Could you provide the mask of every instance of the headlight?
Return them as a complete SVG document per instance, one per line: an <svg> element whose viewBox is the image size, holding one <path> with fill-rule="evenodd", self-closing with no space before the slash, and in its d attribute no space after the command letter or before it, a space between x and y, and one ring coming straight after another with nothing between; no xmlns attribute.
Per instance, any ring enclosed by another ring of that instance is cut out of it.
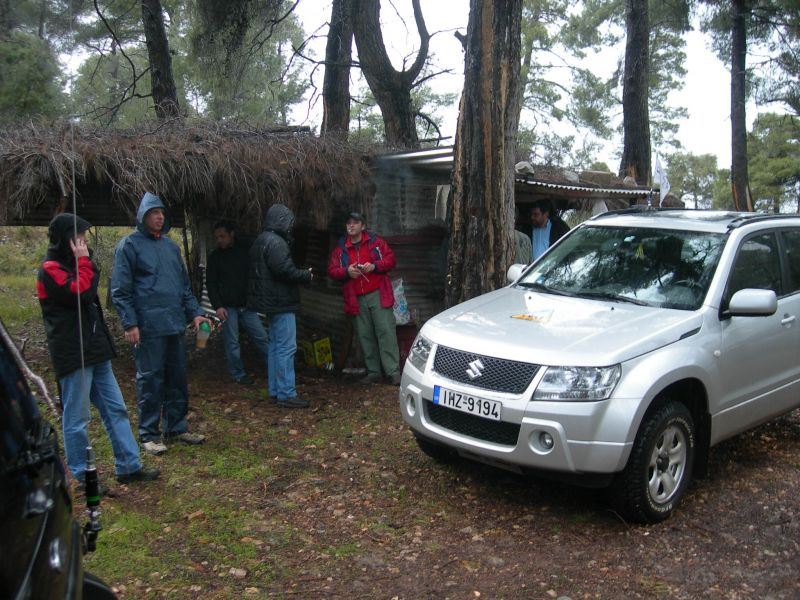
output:
<svg viewBox="0 0 800 600"><path fill-rule="evenodd" d="M409 352L408 359L414 367L416 367L419 371L424 372L432 347L432 343L426 338L420 334L418 334Z"/></svg>
<svg viewBox="0 0 800 600"><path fill-rule="evenodd" d="M619 379L621 370L619 365L608 367L548 367L544 376L534 392L533 399L538 400L573 401L588 401L605 400L610 396Z"/></svg>

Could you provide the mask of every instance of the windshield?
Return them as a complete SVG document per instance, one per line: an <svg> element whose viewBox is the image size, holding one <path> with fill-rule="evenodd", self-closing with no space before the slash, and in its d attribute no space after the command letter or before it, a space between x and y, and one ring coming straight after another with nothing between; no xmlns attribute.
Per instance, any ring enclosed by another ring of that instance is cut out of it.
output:
<svg viewBox="0 0 800 600"><path fill-rule="evenodd" d="M727 237L722 234L663 229L639 228L625 228L586 225L575 231L541 260L518 281L517 285L542 292L695 311L703 302Z"/></svg>

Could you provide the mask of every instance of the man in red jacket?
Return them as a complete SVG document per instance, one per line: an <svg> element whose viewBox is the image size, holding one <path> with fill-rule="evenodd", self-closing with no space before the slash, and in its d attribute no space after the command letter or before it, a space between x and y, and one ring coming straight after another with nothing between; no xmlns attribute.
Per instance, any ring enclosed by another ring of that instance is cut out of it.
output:
<svg viewBox="0 0 800 600"><path fill-rule="evenodd" d="M399 356L393 307L394 295L388 273L395 267L395 256L388 244L381 238L366 232L364 216L360 213L350 213L346 223L346 234L338 243L332 252L327 271L330 278L344 282L343 290L345 314L354 316L355 330L363 351L368 375L360 381L367 384L381 382L381 367L393 385L400 385Z"/></svg>

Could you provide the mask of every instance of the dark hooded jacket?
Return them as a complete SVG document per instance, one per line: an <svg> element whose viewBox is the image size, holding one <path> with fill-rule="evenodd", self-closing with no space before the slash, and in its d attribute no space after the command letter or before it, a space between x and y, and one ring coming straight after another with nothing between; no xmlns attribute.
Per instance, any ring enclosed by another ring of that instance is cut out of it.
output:
<svg viewBox="0 0 800 600"><path fill-rule="evenodd" d="M290 252L290 234L294 221L294 216L290 209L282 204L274 204L267 212L264 229L252 246L250 254L251 260L247 304L249 308L265 314L296 312L300 311L300 299L299 284L311 282L311 273L307 270L298 269L295 265Z"/></svg>
<svg viewBox="0 0 800 600"><path fill-rule="evenodd" d="M62 213L54 218L49 225L49 245L46 256L37 274L37 294L42 312L49 351L56 375L59 379L81 367L81 335L83 343L83 365L90 366L106 361L116 356L113 342L103 317L102 310L97 294L97 288L100 278L100 268L88 257L79 257L77 264L69 243L76 233L87 231L92 226L85 220L68 213Z"/></svg>
<svg viewBox="0 0 800 600"><path fill-rule="evenodd" d="M136 217L136 230L121 240L116 248L111 283L111 297L125 330L138 325L142 337L156 337L183 333L189 321L203 313L191 290L188 274L182 259L179 246L165 234L170 230L169 216L160 198L148 192L142 198ZM155 208L165 209L164 227L159 235L152 235L143 223L146 213Z"/></svg>

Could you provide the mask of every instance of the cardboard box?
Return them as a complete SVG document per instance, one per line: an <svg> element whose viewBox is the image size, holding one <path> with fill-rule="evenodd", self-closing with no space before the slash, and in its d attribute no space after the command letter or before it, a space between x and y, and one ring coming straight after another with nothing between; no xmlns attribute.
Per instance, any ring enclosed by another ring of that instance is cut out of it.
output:
<svg viewBox="0 0 800 600"><path fill-rule="evenodd" d="M329 337L323 337L310 340L303 340L299 341L299 345L304 355L305 363L310 366L321 367L333 362L332 351Z"/></svg>

